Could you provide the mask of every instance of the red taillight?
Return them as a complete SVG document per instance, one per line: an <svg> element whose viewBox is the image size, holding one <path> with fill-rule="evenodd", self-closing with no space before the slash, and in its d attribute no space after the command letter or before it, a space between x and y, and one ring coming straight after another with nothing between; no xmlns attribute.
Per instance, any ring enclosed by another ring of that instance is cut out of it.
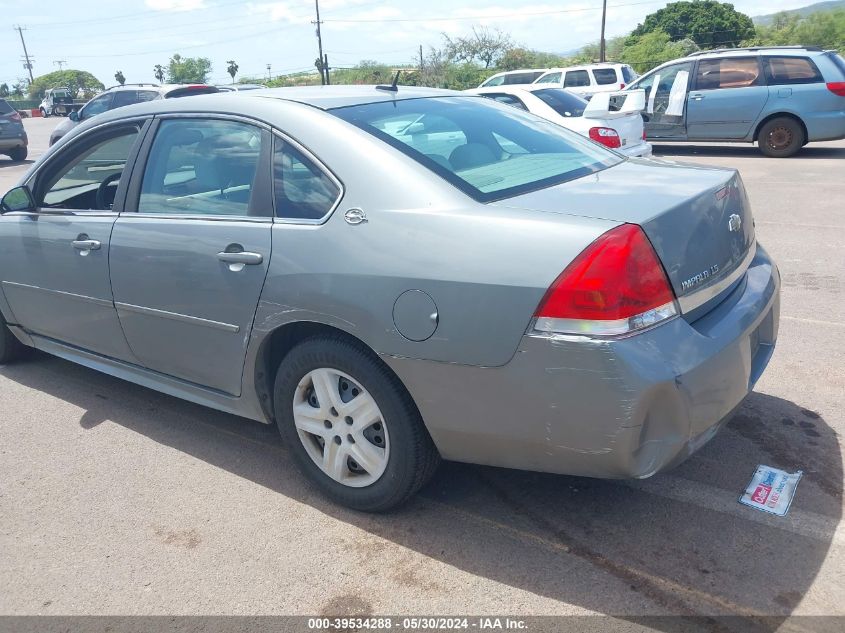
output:
<svg viewBox="0 0 845 633"><path fill-rule="evenodd" d="M643 141L647 140L646 131L644 127L642 134L642 139Z"/></svg>
<svg viewBox="0 0 845 633"><path fill-rule="evenodd" d="M603 127L594 127L589 130L589 138L610 148L617 148L621 147L621 142L617 131L611 128Z"/></svg>
<svg viewBox="0 0 845 633"><path fill-rule="evenodd" d="M836 95L845 97L845 82L829 82L826 84L828 89Z"/></svg>
<svg viewBox="0 0 845 633"><path fill-rule="evenodd" d="M620 335L652 325L676 314L673 291L654 250L641 228L636 225L624 224L603 234L574 259L549 288L535 313L536 321L534 327L536 332L596 335Z"/></svg>
<svg viewBox="0 0 845 633"><path fill-rule="evenodd" d="M22 121L21 115L17 112L15 112L10 115L10 119L13 121L18 121L18 122Z"/></svg>
<svg viewBox="0 0 845 633"><path fill-rule="evenodd" d="M620 90L624 89L626 85L625 83L620 83Z"/></svg>

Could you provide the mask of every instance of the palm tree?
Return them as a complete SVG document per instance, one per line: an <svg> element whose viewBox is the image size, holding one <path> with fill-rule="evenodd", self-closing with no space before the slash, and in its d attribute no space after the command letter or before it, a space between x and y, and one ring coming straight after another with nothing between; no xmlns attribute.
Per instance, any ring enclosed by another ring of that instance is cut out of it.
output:
<svg viewBox="0 0 845 633"><path fill-rule="evenodd" d="M163 82L165 75L164 69L162 65L158 64L154 67L155 72L155 76L159 83Z"/></svg>
<svg viewBox="0 0 845 633"><path fill-rule="evenodd" d="M119 69L115 74L114 76L116 81L122 86L124 85L126 80L124 74Z"/></svg>
<svg viewBox="0 0 845 633"><path fill-rule="evenodd" d="M239 67L237 63L232 60L227 61L228 66L227 70L228 74L232 77L232 83L234 84L235 77L238 71Z"/></svg>

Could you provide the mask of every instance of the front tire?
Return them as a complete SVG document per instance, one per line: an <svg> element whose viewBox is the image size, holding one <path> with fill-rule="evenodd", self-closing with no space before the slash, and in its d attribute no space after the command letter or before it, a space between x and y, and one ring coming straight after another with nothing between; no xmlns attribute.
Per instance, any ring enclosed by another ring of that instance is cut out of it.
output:
<svg viewBox="0 0 845 633"><path fill-rule="evenodd" d="M758 143L760 151L765 155L770 157L783 158L795 155L806 143L805 135L801 123L790 117L778 117L766 122L760 129L758 136Z"/></svg>
<svg viewBox="0 0 845 633"><path fill-rule="evenodd" d="M47 110L43 108L41 108L41 113L43 118L49 118L49 114Z"/></svg>
<svg viewBox="0 0 845 633"><path fill-rule="evenodd" d="M408 392L392 372L376 357L360 345L341 336L322 336L305 340L290 351L283 361L276 376L274 398L278 428L304 474L325 494L337 503L361 511L380 512L389 510L407 501L431 478L439 462L439 455Z"/></svg>
<svg viewBox="0 0 845 633"><path fill-rule="evenodd" d="M12 333L9 329L3 316L0 313L0 365L4 365L19 359L25 355L29 349L21 343Z"/></svg>

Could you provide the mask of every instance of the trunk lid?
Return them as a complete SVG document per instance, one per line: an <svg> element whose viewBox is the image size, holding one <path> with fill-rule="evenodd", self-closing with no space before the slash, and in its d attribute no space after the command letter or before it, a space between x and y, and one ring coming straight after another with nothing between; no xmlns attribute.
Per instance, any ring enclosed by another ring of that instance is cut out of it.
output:
<svg viewBox="0 0 845 633"><path fill-rule="evenodd" d="M493 203L500 206L587 217L637 224L643 228L663 264L683 314L697 313L701 307L717 302L748 267L755 243L754 224L745 190L738 172L732 170L680 165L666 162L629 160L614 167L580 179Z"/></svg>

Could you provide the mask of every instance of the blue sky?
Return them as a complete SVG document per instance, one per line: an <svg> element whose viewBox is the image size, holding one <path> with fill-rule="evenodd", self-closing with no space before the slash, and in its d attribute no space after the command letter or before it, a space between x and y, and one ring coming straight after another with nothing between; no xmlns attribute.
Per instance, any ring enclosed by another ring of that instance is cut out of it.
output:
<svg viewBox="0 0 845 633"><path fill-rule="evenodd" d="M237 60L242 75L266 75L270 63L273 75L312 67L316 54L314 0L286 0L282 2L218 0L72 0L65 2L38 2L27 0L0 0L2 20L0 43L0 82L12 82L26 74L20 61L23 51L14 25L24 25L28 51L35 59L35 77L59 68L55 61L64 60L63 66L90 71L108 86L112 85L114 72L121 69L129 82L154 81L153 66L158 63L165 65L172 53L211 58L213 65L211 82L227 81L226 60ZM320 0L324 47L333 66L350 66L365 58L397 64L414 60L420 47L439 46L442 32L458 36L481 24L506 30L519 43L540 50L562 53L599 38L601 0L444 0L376 2L372 0ZM627 33L648 14L667 4L664 0L608 0L608 37ZM736 0L735 7L753 16L810 4L813 0Z"/></svg>

